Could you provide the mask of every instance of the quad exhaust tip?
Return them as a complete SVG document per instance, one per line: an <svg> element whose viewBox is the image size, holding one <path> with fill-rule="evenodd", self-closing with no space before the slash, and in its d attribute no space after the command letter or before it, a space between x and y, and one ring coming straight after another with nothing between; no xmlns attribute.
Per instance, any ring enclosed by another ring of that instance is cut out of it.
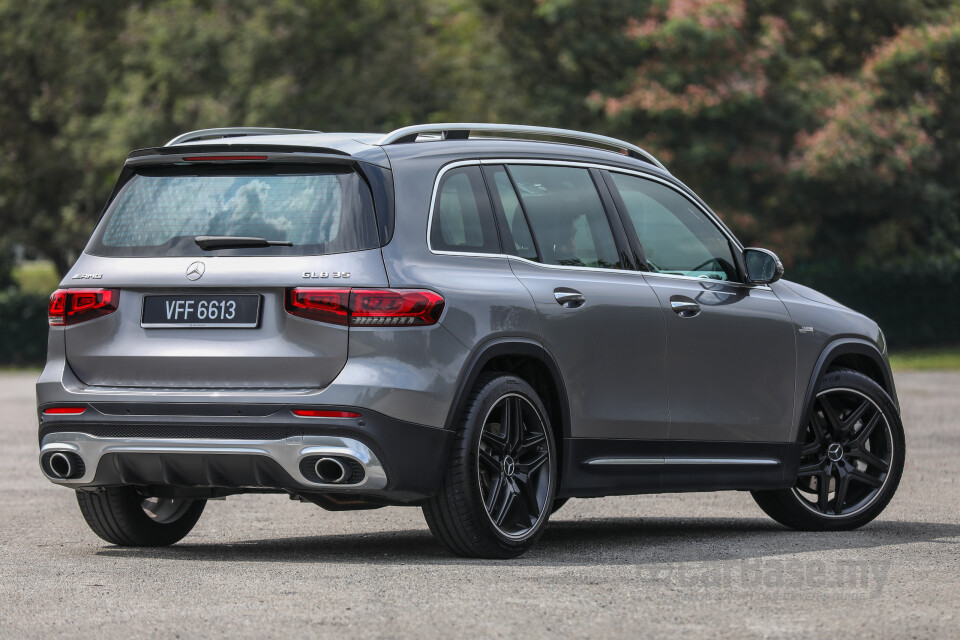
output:
<svg viewBox="0 0 960 640"><path fill-rule="evenodd" d="M316 462L314 466L314 470L319 478L326 483L342 483L348 481L352 471L346 466L339 459L331 457L321 457Z"/></svg>

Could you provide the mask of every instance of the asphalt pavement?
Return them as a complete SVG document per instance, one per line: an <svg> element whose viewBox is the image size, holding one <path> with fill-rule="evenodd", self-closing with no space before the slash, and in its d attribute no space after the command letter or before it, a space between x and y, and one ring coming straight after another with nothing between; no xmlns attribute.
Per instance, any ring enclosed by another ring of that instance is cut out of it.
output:
<svg viewBox="0 0 960 640"><path fill-rule="evenodd" d="M570 501L553 519L536 549L511 562L467 560L453 556L432 539L418 508L388 508L364 512L333 513L280 496L251 495L210 502L195 530L179 544L165 549L128 549L108 545L92 534L82 519L72 492L47 482L38 468L33 382L37 373L0 373L0 638L301 638L486 637L857 638L960 638L960 372L920 372L897 375L907 434L907 467L897 495L880 518L856 532L799 534L771 522L744 492L642 496Z"/></svg>

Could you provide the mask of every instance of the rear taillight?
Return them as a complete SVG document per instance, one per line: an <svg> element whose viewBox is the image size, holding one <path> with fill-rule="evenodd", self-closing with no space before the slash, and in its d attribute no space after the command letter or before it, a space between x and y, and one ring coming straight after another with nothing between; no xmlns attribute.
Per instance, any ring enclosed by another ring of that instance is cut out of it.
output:
<svg viewBox="0 0 960 640"><path fill-rule="evenodd" d="M48 308L48 321L51 326L63 326L76 324L104 316L116 311L118 306L119 290L115 289L59 289L50 296Z"/></svg>
<svg viewBox="0 0 960 640"><path fill-rule="evenodd" d="M444 301L440 294L427 290L381 289L321 289L296 288L287 290L285 309L292 315L343 326L365 326L388 327L433 325L438 321L443 311Z"/></svg>
<svg viewBox="0 0 960 640"><path fill-rule="evenodd" d="M350 290L296 288L287 290L285 306L287 312L293 315L331 324L345 326L349 325L349 306Z"/></svg>

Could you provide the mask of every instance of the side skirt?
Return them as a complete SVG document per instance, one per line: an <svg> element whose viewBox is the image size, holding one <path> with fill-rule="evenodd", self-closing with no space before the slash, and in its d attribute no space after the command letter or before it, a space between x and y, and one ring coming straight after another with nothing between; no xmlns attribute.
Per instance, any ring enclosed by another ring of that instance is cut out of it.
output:
<svg viewBox="0 0 960 640"><path fill-rule="evenodd" d="M564 440L563 472L558 497L592 497L652 493L788 488L793 485L798 470L800 445L796 443L595 439L573 438Z"/></svg>

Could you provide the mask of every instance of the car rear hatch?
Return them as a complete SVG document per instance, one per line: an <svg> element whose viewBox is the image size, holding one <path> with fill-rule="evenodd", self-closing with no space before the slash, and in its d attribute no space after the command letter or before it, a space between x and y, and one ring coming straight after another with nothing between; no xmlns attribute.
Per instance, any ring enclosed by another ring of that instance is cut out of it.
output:
<svg viewBox="0 0 960 640"><path fill-rule="evenodd" d="M347 362L348 327L297 317L285 311L296 287L342 289L388 286L380 249L382 237L377 220L377 209L389 203L374 202L378 181L390 172L339 158L274 162L274 155L194 153L191 157L176 156L129 164L87 248L63 284L76 297L68 304L64 324L67 362L79 378L88 385L174 389L319 389L332 382ZM76 289L92 291L85 299Z"/></svg>

